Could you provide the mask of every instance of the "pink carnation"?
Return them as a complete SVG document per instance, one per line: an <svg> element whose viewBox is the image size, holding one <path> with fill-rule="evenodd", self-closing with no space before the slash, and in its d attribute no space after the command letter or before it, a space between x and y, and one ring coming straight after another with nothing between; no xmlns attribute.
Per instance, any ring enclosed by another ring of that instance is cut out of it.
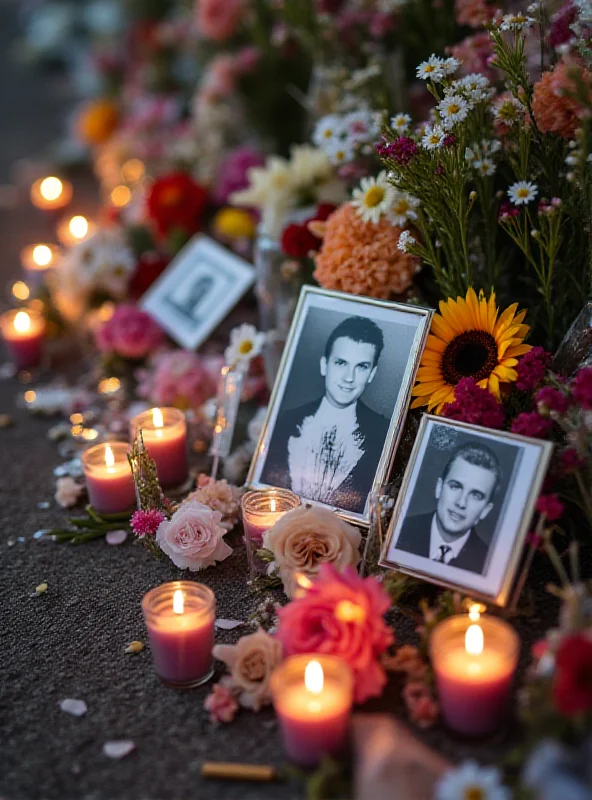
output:
<svg viewBox="0 0 592 800"><path fill-rule="evenodd" d="M374 577L360 578L352 567L346 567L340 574L332 564L323 564L320 569L319 576L303 597L294 600L278 611L279 625L277 636L282 643L286 655L317 652L338 656L345 660L353 670L355 681L355 702L360 703L371 697L380 695L386 682L386 675L379 659L394 640L394 634L382 618L391 605L389 596Z"/></svg>
<svg viewBox="0 0 592 800"><path fill-rule="evenodd" d="M155 360L153 369L139 372L138 396L147 399L153 404L159 406L174 406L183 410L199 408L203 403L215 394L217 387L217 363L209 363L201 356L191 351L175 350L160 354Z"/></svg>
<svg viewBox="0 0 592 800"><path fill-rule="evenodd" d="M472 378L463 378L455 388L455 402L445 405L441 416L453 419L496 429L501 429L505 421L505 414L502 406L489 391L478 386Z"/></svg>
<svg viewBox="0 0 592 800"><path fill-rule="evenodd" d="M164 513L156 509L140 510L135 511L131 518L131 526L134 533L138 538L142 538L155 535L161 522L166 519Z"/></svg>
<svg viewBox="0 0 592 800"><path fill-rule="evenodd" d="M583 408L588 410L592 409L592 367L585 367L578 371L572 384L572 394L577 403Z"/></svg>
<svg viewBox="0 0 592 800"><path fill-rule="evenodd" d="M455 0L455 12L456 20L459 25L465 25L475 29L485 26L485 24L492 20L495 14L495 5L488 5L486 0Z"/></svg>
<svg viewBox="0 0 592 800"><path fill-rule="evenodd" d="M552 358L552 355L544 350L544 348L537 346L520 358L516 368L518 374L518 378L515 385L518 390L523 391L532 391L541 383Z"/></svg>
<svg viewBox="0 0 592 800"><path fill-rule="evenodd" d="M540 413L544 413L555 412L560 415L564 415L570 406L570 398L558 389L549 386L545 386L537 392L535 399Z"/></svg>
<svg viewBox="0 0 592 800"><path fill-rule="evenodd" d="M549 521L554 521L560 518L563 514L564 510L564 506L556 494L547 494L545 495L540 495L537 501L536 510L541 514L545 514Z"/></svg>
<svg viewBox="0 0 592 800"><path fill-rule="evenodd" d="M164 333L147 313L131 304L121 304L116 309L112 317L99 328L95 334L96 345L101 352L108 354L112 354L131 359L142 359L158 348L164 342Z"/></svg>
<svg viewBox="0 0 592 800"><path fill-rule="evenodd" d="M540 416L537 412L523 412L512 421L511 432L529 437L544 439L548 437L552 430L553 422L548 418Z"/></svg>
<svg viewBox="0 0 592 800"><path fill-rule="evenodd" d="M234 35L245 12L245 0L198 0L197 7L197 21L200 32L207 38L219 42L226 41Z"/></svg>
<svg viewBox="0 0 592 800"><path fill-rule="evenodd" d="M239 705L234 693L228 686L221 682L213 686L211 693L207 696L204 702L204 709L209 712L211 722L218 723L222 722L227 723L233 721L239 708Z"/></svg>

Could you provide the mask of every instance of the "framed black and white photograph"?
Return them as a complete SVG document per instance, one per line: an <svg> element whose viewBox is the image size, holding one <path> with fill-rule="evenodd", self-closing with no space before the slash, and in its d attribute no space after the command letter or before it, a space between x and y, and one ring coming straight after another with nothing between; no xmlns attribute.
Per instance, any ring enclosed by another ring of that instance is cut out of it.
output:
<svg viewBox="0 0 592 800"><path fill-rule="evenodd" d="M282 359L262 434L246 482L252 487L275 486L292 490L305 501L335 509L346 519L366 526L369 522L369 493L386 481L400 436L415 376L433 313L430 309L338 293L307 286L302 290Z"/></svg>
<svg viewBox="0 0 592 800"><path fill-rule="evenodd" d="M140 304L179 345L187 349L196 349L206 339L252 285L255 279L254 269L249 263L206 236L196 236L191 239L174 259L165 271L140 300Z"/></svg>
<svg viewBox="0 0 592 800"><path fill-rule="evenodd" d="M380 562L384 567L395 567L433 582L469 593L500 605L506 605L521 557L525 539L553 448L551 443L424 414L396 504Z"/></svg>

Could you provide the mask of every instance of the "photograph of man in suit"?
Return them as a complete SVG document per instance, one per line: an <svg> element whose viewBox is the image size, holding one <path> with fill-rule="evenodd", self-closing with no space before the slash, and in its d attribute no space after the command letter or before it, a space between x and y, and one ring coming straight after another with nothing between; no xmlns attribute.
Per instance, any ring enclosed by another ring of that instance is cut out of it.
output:
<svg viewBox="0 0 592 800"><path fill-rule="evenodd" d="M498 459L489 448L479 443L463 444L454 452L437 481L435 489L436 512L409 517L405 519L395 547L443 564L478 573L483 574L489 548L478 534L477 525L487 517L494 505L493 500L501 475Z"/></svg>
<svg viewBox="0 0 592 800"><path fill-rule="evenodd" d="M344 319L329 335L318 367L324 380L324 394L306 404L279 414L274 428L261 478L264 483L291 489L304 498L326 503L355 513L362 513L374 479L389 427L389 420L366 405L360 398L375 378L384 344L383 332L374 322L366 318L356 316Z"/></svg>

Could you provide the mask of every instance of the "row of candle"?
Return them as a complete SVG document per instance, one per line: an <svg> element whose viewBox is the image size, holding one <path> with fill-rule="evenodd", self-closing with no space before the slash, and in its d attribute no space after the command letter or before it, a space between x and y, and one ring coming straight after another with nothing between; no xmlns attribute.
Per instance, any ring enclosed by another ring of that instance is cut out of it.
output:
<svg viewBox="0 0 592 800"><path fill-rule="evenodd" d="M506 713L519 652L519 640L512 627L498 618L478 617L472 614L452 617L440 623L432 634L431 653L443 719L454 732L470 736L482 736L494 733L499 727ZM354 686L353 674L345 661L333 656L312 653L286 658L271 675L270 688L286 751L290 759L303 766L314 766L325 756L334 756L342 750L347 741ZM215 612L215 597L208 587L186 581L161 585L145 595L142 605L156 671L163 682L177 688L195 687L209 680L213 673L213 656Z"/></svg>

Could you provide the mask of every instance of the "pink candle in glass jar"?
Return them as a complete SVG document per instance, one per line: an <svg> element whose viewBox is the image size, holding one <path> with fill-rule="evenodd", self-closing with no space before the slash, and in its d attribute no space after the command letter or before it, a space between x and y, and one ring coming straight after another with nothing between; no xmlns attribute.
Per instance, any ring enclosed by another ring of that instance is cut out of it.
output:
<svg viewBox="0 0 592 800"><path fill-rule="evenodd" d="M309 654L289 657L274 671L270 683L274 706L278 716L285 749L288 756L292 761L302 766L311 767L317 765L325 755L334 756L343 750L347 742L353 695L353 675L347 663L336 657L319 654Z"/></svg>
<svg viewBox="0 0 592 800"><path fill-rule="evenodd" d="M519 637L511 626L497 618L470 613L470 615L459 615L445 620L438 625L432 635L430 645L432 663L435 671L442 717L451 729L463 735L482 736L492 734L499 728L507 714L512 684L519 656Z"/></svg>
<svg viewBox="0 0 592 800"><path fill-rule="evenodd" d="M289 490L277 488L266 488L268 489L253 490L246 492L241 499L242 516L251 580L259 573L266 571L267 565L257 557L256 551L262 548L264 534L289 511L301 505L300 497Z"/></svg>
<svg viewBox="0 0 592 800"><path fill-rule="evenodd" d="M42 360L45 329L45 321L41 315L31 310L20 310L16 309L6 312L0 319L0 325L5 342L17 369L29 369L39 366Z"/></svg>
<svg viewBox="0 0 592 800"><path fill-rule="evenodd" d="M215 598L213 592L206 586L188 581L176 581L154 588L143 597L142 606L156 671L162 681L176 688L188 688L198 686L210 679L213 673L213 659L215 608Z"/></svg>
<svg viewBox="0 0 592 800"><path fill-rule="evenodd" d="M153 408L139 414L131 421L131 433L133 442L137 433L141 428L144 444L149 454L156 464L159 481L163 488L172 488L183 484L188 477L187 438L185 414L178 409L174 408Z"/></svg>
<svg viewBox="0 0 592 800"><path fill-rule="evenodd" d="M98 444L84 451L82 455L82 462L90 502L94 509L100 513L106 514L119 513L133 508L136 504L136 494L132 471L127 457L128 449L128 444L124 442L111 442Z"/></svg>

